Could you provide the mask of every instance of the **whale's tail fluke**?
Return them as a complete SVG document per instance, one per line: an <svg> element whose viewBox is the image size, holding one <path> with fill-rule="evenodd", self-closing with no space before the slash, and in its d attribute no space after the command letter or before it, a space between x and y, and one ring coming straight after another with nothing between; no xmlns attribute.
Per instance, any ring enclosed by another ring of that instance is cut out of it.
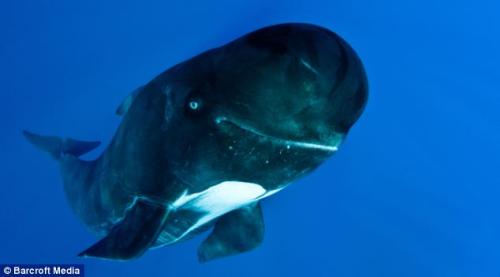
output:
<svg viewBox="0 0 500 277"><path fill-rule="evenodd" d="M100 145L100 141L82 141L69 138L62 138L54 136L46 136L35 134L31 132L24 130L23 133L27 140L38 148L49 153L51 156L57 160L61 157L62 154L69 154L78 157L94 149Z"/></svg>

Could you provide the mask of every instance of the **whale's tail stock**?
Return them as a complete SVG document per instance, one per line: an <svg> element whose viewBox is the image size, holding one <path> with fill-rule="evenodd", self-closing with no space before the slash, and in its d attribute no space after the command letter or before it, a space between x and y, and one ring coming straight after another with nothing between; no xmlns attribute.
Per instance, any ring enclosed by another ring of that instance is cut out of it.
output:
<svg viewBox="0 0 500 277"><path fill-rule="evenodd" d="M23 129L23 134L28 141L35 146L40 149L49 153L54 159L59 160L61 155L68 154L73 156L78 157L96 148L100 145L100 141L82 141L69 138L62 138L55 136L48 136L40 135L24 130Z"/></svg>

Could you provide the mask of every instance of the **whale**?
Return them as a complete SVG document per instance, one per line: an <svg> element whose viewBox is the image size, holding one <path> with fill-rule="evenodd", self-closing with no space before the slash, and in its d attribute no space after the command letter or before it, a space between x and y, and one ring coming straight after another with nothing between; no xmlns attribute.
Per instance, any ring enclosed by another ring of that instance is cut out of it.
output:
<svg viewBox="0 0 500 277"><path fill-rule="evenodd" d="M130 93L115 110L121 121L108 146L93 161L79 158L99 146L101 142L38 134L24 130L23 134L28 141L50 155L59 164L65 194L72 210L88 229L99 238L96 242L81 252L78 256L117 260L128 260L140 257L149 250L185 241L203 233L209 233L197 249L198 261L204 262L249 251L260 245L265 234L261 202L314 170L338 151L351 128L361 116L368 100L368 81L362 61L350 45L333 31L320 26L303 23L284 23L255 30L219 47L213 48L171 67Z"/></svg>

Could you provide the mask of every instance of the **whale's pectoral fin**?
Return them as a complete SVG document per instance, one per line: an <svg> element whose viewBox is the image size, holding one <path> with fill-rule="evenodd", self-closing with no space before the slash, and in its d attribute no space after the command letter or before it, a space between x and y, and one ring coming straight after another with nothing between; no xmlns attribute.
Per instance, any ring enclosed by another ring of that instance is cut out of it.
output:
<svg viewBox="0 0 500 277"><path fill-rule="evenodd" d="M128 260L140 256L155 242L162 229L168 215L168 211L165 206L157 204L141 199L137 199L134 204L127 212L124 218L112 228L108 235L92 246L78 255L81 257L95 257L109 259Z"/></svg>
<svg viewBox="0 0 500 277"><path fill-rule="evenodd" d="M215 224L213 231L201 245L198 250L198 258L200 262L203 262L215 259L248 251L255 248L262 242L264 234L264 225L261 208L259 202L239 209L231 212L221 217Z"/></svg>
<svg viewBox="0 0 500 277"><path fill-rule="evenodd" d="M144 87L145 86L141 86L130 93L121 103L117 108L116 110L116 114L119 116L122 116L127 112L134 101L136 97L139 93Z"/></svg>

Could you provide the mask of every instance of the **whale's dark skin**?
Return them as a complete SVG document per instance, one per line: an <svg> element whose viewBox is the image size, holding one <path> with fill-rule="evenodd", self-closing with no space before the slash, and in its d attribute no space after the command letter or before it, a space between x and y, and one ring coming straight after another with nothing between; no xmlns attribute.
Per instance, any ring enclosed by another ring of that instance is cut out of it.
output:
<svg viewBox="0 0 500 277"><path fill-rule="evenodd" d="M24 133L29 141L50 153L60 164L66 194L73 209L88 227L104 238L79 255L124 260L140 256L149 248L175 243L189 238L213 226L212 232L199 248L199 260L204 261L250 250L259 245L263 237L264 226L259 201L313 170L334 153L362 112L367 100L367 80L361 61L351 47L337 35L324 28L307 24L281 24L257 30L225 45L208 51L172 67L132 93L118 108L117 113L123 116L121 124L109 146L97 160L81 161L78 156L96 147L99 142L88 142Z"/></svg>

